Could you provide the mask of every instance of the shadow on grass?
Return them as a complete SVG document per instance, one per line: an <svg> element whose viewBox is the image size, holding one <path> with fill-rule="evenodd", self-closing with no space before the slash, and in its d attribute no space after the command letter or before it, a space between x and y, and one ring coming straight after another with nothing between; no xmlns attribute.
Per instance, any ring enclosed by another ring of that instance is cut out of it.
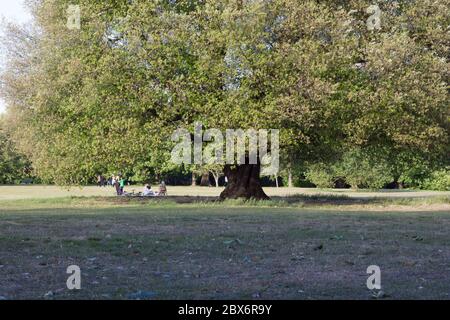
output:
<svg viewBox="0 0 450 320"><path fill-rule="evenodd" d="M339 207L360 209L366 211L376 208L394 206L410 207L408 211L421 211L428 206L434 210L447 210L450 203L450 196L406 197L350 197L346 195L331 195L327 194L303 195L273 196L270 200L242 199L229 199L223 200L217 197L205 196L178 196L156 197L135 197L121 196L103 197L99 196L89 197L74 197L43 199L29 199L9 201L0 201L0 213L5 213L9 211L19 212L38 211L44 211L48 209L73 209L79 212L87 211L94 209L100 212L124 208L128 210L145 207L152 208L159 208L166 212L189 208L193 209L200 208L258 207L265 208L308 208L315 209Z"/></svg>
<svg viewBox="0 0 450 320"><path fill-rule="evenodd" d="M449 215L440 213L432 214L412 210L400 213L387 211L377 215L370 210L338 212L291 208L253 208L250 201L239 204L241 200L207 203L178 204L170 200L150 199L159 203L128 198L129 204L118 202L118 198L103 198L99 205L93 206L97 198L72 198L65 201L65 207L35 208L31 205L0 213L0 259L5 277L0 288L0 294L8 299L41 298L50 290L55 293L53 299L96 299L107 298L127 299L128 295L142 290L156 292L158 299L217 299L252 298L255 292L268 299L353 298L370 298L370 293L365 288L367 266L375 263L383 268L383 281L387 284L388 294L395 298L447 298L449 290L445 275L448 267ZM67 278L66 267L77 263L83 270L83 290L76 296L65 288ZM59 202L46 202L45 206L54 205ZM255 201L255 206L265 204Z"/></svg>
<svg viewBox="0 0 450 320"><path fill-rule="evenodd" d="M328 195L330 194L307 195L299 194L301 195L281 196L272 196L270 200L242 199L221 199L217 197L205 196L170 196L162 198L152 197L122 197L110 198L111 203L117 204L150 203L165 204L163 203L182 204L197 204L212 205L235 206L247 206L280 207L301 206L305 205L312 206L321 206L366 205L419 205L442 204L450 204L450 196L407 197L399 197L395 198L387 197L350 197L347 195ZM99 201L103 201L100 197Z"/></svg>

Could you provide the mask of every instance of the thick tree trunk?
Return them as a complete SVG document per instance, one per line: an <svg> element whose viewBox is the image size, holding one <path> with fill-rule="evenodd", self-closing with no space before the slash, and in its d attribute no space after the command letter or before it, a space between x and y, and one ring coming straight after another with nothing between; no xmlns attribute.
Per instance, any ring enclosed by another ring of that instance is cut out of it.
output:
<svg viewBox="0 0 450 320"><path fill-rule="evenodd" d="M224 191L220 194L220 198L225 199L233 199L240 198L264 200L270 199L264 192L261 186L260 175L260 164L243 164L241 165L237 165L233 167L230 165L225 165L224 170L224 174L228 179L228 183Z"/></svg>

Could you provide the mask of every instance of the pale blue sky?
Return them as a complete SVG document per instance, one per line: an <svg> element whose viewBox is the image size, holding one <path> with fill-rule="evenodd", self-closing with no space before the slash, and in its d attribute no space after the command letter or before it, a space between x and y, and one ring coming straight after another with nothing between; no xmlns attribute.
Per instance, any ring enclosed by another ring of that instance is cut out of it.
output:
<svg viewBox="0 0 450 320"><path fill-rule="evenodd" d="M0 19L4 19L15 22L20 23L24 23L30 20L31 16L24 6L24 0L0 0ZM0 96L0 113L4 111L5 107L3 102ZM1 61L0 63L3 63L4 58L0 53L0 57Z"/></svg>

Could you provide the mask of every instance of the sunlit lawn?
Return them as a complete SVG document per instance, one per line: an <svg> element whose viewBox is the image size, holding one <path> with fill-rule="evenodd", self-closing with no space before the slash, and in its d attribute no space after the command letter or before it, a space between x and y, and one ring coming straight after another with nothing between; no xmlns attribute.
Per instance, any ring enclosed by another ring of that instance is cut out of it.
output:
<svg viewBox="0 0 450 320"><path fill-rule="evenodd" d="M65 187L35 185L17 186L0 186L0 200L28 199L35 198L53 198L73 196L114 196L116 191L111 187L98 187L94 186L63 188ZM363 190L335 189L296 188L281 188L267 187L263 189L270 196L286 196L300 194L306 194L310 195L319 194L323 194L346 195L350 197L417 197L435 195L449 195L450 192L418 191L400 190L384 190L376 192ZM206 187L176 186L169 186L168 191L169 195L178 196L218 196L224 188ZM138 185L124 187L126 192L140 192L143 187Z"/></svg>

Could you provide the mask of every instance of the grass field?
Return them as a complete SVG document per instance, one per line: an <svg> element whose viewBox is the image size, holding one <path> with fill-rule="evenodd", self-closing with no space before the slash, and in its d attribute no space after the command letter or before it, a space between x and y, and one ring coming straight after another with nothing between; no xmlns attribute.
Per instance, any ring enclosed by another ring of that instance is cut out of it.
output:
<svg viewBox="0 0 450 320"><path fill-rule="evenodd" d="M0 200L30 199L43 198L57 198L73 196L83 197L96 196L114 196L114 191L112 187L104 187L100 188L95 186L65 188L54 186L28 185L24 186L0 186ZM405 197L410 198L421 197L444 196L448 196L450 192L428 191L394 190L383 190L374 192L361 190L337 189L292 188L279 188L269 187L264 189L269 196L292 196L300 194L309 195L333 195L340 196L342 195L353 198L401 198ZM222 187L218 188L212 187L201 187L169 186L168 191L170 196L218 196L223 189ZM143 186L126 186L124 191L131 192L133 191L138 192L142 190Z"/></svg>
<svg viewBox="0 0 450 320"><path fill-rule="evenodd" d="M371 299L373 294L366 286L368 265L378 265L381 270L381 283L386 299L450 299L450 214L449 193L393 192L341 192L330 190L268 190L275 201L244 203L240 201L184 203L176 203L178 198L140 200L110 197L112 189L87 188L64 191L55 187L0 187L0 299L137 299L359 299ZM77 265L81 267L82 289L70 291L66 287L68 265ZM215 196L219 192L214 188L168 188L171 195ZM300 193L307 196L288 197ZM346 201L355 198L359 201Z"/></svg>

